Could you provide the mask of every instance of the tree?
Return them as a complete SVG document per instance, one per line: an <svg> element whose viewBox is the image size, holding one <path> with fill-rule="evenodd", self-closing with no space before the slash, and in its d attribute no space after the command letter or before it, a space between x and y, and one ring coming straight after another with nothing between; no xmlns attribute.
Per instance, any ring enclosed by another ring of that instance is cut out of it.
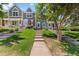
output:
<svg viewBox="0 0 79 59"><path fill-rule="evenodd" d="M36 4L36 15L35 13L36 17L36 21L46 21L46 17L44 13L45 13L44 8L45 10L45 3L38 3L40 4Z"/></svg>
<svg viewBox="0 0 79 59"><path fill-rule="evenodd" d="M63 3L61 4L56 4L48 3L50 4L45 4L43 7L47 6L46 7L44 10L46 15L45 18L46 16L49 21L50 19L54 22L56 29L57 39L60 40L61 40L62 35L61 28L66 25L64 25L65 23L65 21L69 20L69 19L73 13L74 9L79 5L77 4L70 4L72 3L68 4ZM43 18L44 18L44 17L43 16Z"/></svg>
<svg viewBox="0 0 79 59"><path fill-rule="evenodd" d="M2 4L0 4L0 17L2 20L2 24L4 27L4 20L3 19L5 14L4 13Z"/></svg>
<svg viewBox="0 0 79 59"><path fill-rule="evenodd" d="M74 12L74 13L71 18L73 21L71 22L71 26L79 26L79 7L75 9Z"/></svg>

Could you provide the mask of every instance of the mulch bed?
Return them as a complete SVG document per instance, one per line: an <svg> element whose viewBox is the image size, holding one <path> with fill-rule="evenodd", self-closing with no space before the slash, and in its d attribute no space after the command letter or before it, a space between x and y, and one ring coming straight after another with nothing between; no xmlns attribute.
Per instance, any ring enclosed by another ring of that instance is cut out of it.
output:
<svg viewBox="0 0 79 59"><path fill-rule="evenodd" d="M49 38L43 38L45 39L45 43L46 43L53 56L63 56L67 55L67 52L66 54L61 46L61 43L57 40Z"/></svg>

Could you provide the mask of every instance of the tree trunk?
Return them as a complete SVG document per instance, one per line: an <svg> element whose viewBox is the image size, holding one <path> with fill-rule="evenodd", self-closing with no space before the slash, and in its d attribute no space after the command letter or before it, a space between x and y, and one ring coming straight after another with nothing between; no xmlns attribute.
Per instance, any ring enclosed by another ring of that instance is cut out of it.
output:
<svg viewBox="0 0 79 59"><path fill-rule="evenodd" d="M60 25L56 22L58 21L54 21L55 25L56 29L55 27L56 30L57 40L61 40L62 36L62 33L60 29Z"/></svg>
<svg viewBox="0 0 79 59"><path fill-rule="evenodd" d="M62 39L62 35L61 30L57 29L56 29L57 36L57 40L61 40Z"/></svg>

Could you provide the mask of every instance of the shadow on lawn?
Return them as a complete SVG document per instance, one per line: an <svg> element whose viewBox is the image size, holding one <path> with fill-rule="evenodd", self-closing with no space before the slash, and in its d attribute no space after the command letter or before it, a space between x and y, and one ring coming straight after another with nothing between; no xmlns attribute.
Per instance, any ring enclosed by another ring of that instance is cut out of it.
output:
<svg viewBox="0 0 79 59"><path fill-rule="evenodd" d="M2 45L9 46L9 47L13 45L13 43L17 44L15 43L19 44L20 42L19 41L24 39L25 38L18 36L20 35L14 35L4 40L0 41L0 45Z"/></svg>
<svg viewBox="0 0 79 59"><path fill-rule="evenodd" d="M61 44L64 49L68 54L68 55L72 55L70 56L74 55L79 56L79 46L75 46L65 42L62 42Z"/></svg>

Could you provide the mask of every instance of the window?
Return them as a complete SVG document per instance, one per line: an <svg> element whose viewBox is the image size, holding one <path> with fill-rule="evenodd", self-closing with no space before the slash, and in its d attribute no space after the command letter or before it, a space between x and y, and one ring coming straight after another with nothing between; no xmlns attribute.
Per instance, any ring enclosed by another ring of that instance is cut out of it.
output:
<svg viewBox="0 0 79 59"><path fill-rule="evenodd" d="M38 22L38 26L39 28L39 24Z"/></svg>
<svg viewBox="0 0 79 59"><path fill-rule="evenodd" d="M49 25L50 26L51 26L50 22Z"/></svg>
<svg viewBox="0 0 79 59"><path fill-rule="evenodd" d="M16 25L16 21L12 21L12 25Z"/></svg>
<svg viewBox="0 0 79 59"><path fill-rule="evenodd" d="M13 16L19 16L18 12L13 12Z"/></svg>
<svg viewBox="0 0 79 59"><path fill-rule="evenodd" d="M32 14L28 13L27 12L26 17L32 17Z"/></svg>

